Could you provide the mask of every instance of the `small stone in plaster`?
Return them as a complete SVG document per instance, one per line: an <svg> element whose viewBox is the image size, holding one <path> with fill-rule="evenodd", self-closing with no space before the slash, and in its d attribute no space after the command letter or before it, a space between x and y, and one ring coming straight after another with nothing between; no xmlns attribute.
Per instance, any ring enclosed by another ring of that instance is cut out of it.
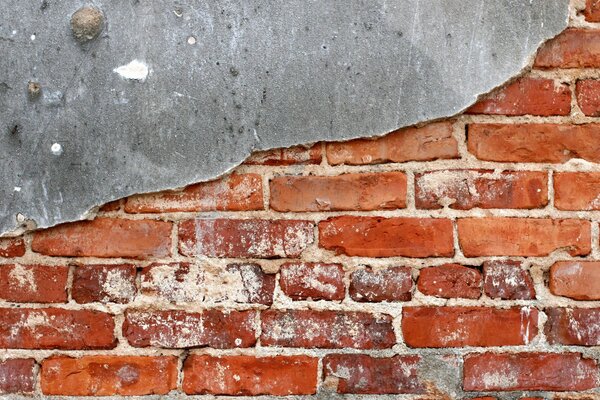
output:
<svg viewBox="0 0 600 400"><path fill-rule="evenodd" d="M63 152L63 146L58 143L54 143L53 145L52 143L51 150L52 154L56 155L57 156L61 155Z"/></svg>
<svg viewBox="0 0 600 400"><path fill-rule="evenodd" d="M41 92L41 85L37 82L30 81L28 84L28 91L29 97L32 101L36 99L40 96Z"/></svg>
<svg viewBox="0 0 600 400"><path fill-rule="evenodd" d="M197 44L196 43L196 38L193 36L191 36L187 39L187 43L191 45Z"/></svg>
<svg viewBox="0 0 600 400"><path fill-rule="evenodd" d="M144 63L137 60L134 60L127 64L114 69L113 71L117 73L122 77L126 79L139 81L144 82L149 72L148 66Z"/></svg>
<svg viewBox="0 0 600 400"><path fill-rule="evenodd" d="M30 37L31 41L34 41L36 37L35 33L34 35L33 33Z"/></svg>
<svg viewBox="0 0 600 400"><path fill-rule="evenodd" d="M19 212L16 216L16 221L19 223L21 223L25 222L26 219L24 215L20 213Z"/></svg>
<svg viewBox="0 0 600 400"><path fill-rule="evenodd" d="M104 23L104 17L101 11L94 7L87 6L81 8L74 13L71 18L71 28L75 37L79 42L84 43L94 39L102 31Z"/></svg>

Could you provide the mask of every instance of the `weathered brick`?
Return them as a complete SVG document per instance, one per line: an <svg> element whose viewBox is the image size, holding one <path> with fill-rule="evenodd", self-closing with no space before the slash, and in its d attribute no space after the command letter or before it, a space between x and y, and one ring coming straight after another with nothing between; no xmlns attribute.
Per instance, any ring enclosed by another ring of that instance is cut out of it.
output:
<svg viewBox="0 0 600 400"><path fill-rule="evenodd" d="M484 290L487 296L495 299L510 300L528 300L536 298L536 294L533 281L529 272L523 269L520 261L510 260L496 260L492 261L487 261L483 264L484 282Z"/></svg>
<svg viewBox="0 0 600 400"><path fill-rule="evenodd" d="M120 210L123 203L123 200L119 199L105 204L100 207L99 210L101 212L112 212Z"/></svg>
<svg viewBox="0 0 600 400"><path fill-rule="evenodd" d="M190 256L201 255L213 257L238 257L261 258L298 257L314 240L314 226L312 222L295 220L219 219L197 219L184 221L179 225L179 250L181 254Z"/></svg>
<svg viewBox="0 0 600 400"><path fill-rule="evenodd" d="M0 394L20 394L33 393L35 389L35 379L33 371L35 364L35 359L8 359L0 362Z"/></svg>
<svg viewBox="0 0 600 400"><path fill-rule="evenodd" d="M556 172L554 176L555 205L558 209L565 210L600 210L600 173L594 172Z"/></svg>
<svg viewBox="0 0 600 400"><path fill-rule="evenodd" d="M327 143L327 158L330 164L334 165L343 164L355 165L374 164L392 162L396 163L410 161L426 161L440 159L448 159L459 158L457 142L452 133L452 121L443 121L429 124L419 128L405 128L376 139L361 139L338 143Z"/></svg>
<svg viewBox="0 0 600 400"><path fill-rule="evenodd" d="M349 292L350 296L354 301L363 302L381 302L386 301L390 302L411 300L413 283L411 269L407 267L390 267L388 268L375 270L371 268L362 269L354 271L351 276Z"/></svg>
<svg viewBox="0 0 600 400"><path fill-rule="evenodd" d="M419 378L418 367L421 357L414 355L402 356L398 355L390 358L376 357L360 354L328 354L323 361L323 366L325 385L331 385L339 394L420 394L425 393L425 387Z"/></svg>
<svg viewBox="0 0 600 400"><path fill-rule="evenodd" d="M56 356L43 360L41 370L41 384L42 392L46 395L85 396L102 396L166 394L177 387L178 373L178 359L174 356L155 356L151 357L139 356L123 356L101 355L76 358L61 356Z"/></svg>
<svg viewBox="0 0 600 400"><path fill-rule="evenodd" d="M283 293L294 300L304 300L308 299L317 300L341 300L345 297L344 272L342 265L338 264L312 263L304 263L294 262L282 264L280 271L280 286Z"/></svg>
<svg viewBox="0 0 600 400"><path fill-rule="evenodd" d="M224 178L208 182L191 185L180 191L169 191L152 194L135 195L127 199L124 210L129 213L144 213L208 211L238 211L259 210L264 208L261 176L257 174L232 174Z"/></svg>
<svg viewBox="0 0 600 400"><path fill-rule="evenodd" d="M481 295L481 289L482 277L479 270L457 264L443 264L445 265L424 268L420 270L419 276L417 284L419 291L424 294L444 298L459 298L478 299Z"/></svg>
<svg viewBox="0 0 600 400"><path fill-rule="evenodd" d="M68 267L63 266L33 265L10 264L8 265L0 265L0 298L7 301L14 302L39 303L58 303L67 301L67 289Z"/></svg>
<svg viewBox="0 0 600 400"><path fill-rule="evenodd" d="M586 0L586 7L584 13L586 20L590 22L600 22L600 0Z"/></svg>
<svg viewBox="0 0 600 400"><path fill-rule="evenodd" d="M136 266L131 264L118 264L116 265L78 265L74 270L72 288L72 298L79 303L85 303L98 302L107 303L111 302L118 303L127 303L133 300L137 292L136 279Z"/></svg>
<svg viewBox="0 0 600 400"><path fill-rule="evenodd" d="M502 309L483 307L404 307L402 317L402 330L405 342L410 347L432 347L436 348L447 347L481 346L481 347L496 346L527 345L537 334L537 326L538 314L537 309L528 307L518 308Z"/></svg>
<svg viewBox="0 0 600 400"><path fill-rule="evenodd" d="M378 173L346 174L335 176L283 176L273 178L270 182L270 205L273 210L284 212L326 211L353 210L363 211L406 208L406 192L407 188L406 175L401 172L382 172Z"/></svg>
<svg viewBox="0 0 600 400"><path fill-rule="evenodd" d="M58 349L67 350L90 349L113 349L116 345L116 339L114 335L114 321L112 315L97 311L79 310L69 310L54 308L32 309L24 308L6 309L0 309L0 348L25 349Z"/></svg>
<svg viewBox="0 0 600 400"><path fill-rule="evenodd" d="M265 274L258 264L230 264L226 268L199 263L154 263L143 269L141 275L141 285L142 293L162 300L176 303L185 302L221 302L229 300L240 303L255 303L268 305L272 304L275 285L275 274Z"/></svg>
<svg viewBox="0 0 600 400"><path fill-rule="evenodd" d="M468 150L479 159L489 161L512 162L553 163L563 163L573 158L581 158L591 162L600 162L600 124L584 124L580 125L558 124L470 124L468 128Z"/></svg>
<svg viewBox="0 0 600 400"><path fill-rule="evenodd" d="M32 247L33 251L46 255L72 257L84 256L95 257L115 257L138 258L169 256L171 244L171 223L160 221L99 218L92 221L87 221L64 224L50 229L34 232Z"/></svg>
<svg viewBox="0 0 600 400"><path fill-rule="evenodd" d="M573 309L567 308L549 308L544 310L548 317L545 327L545 334L550 344L556 344L586 346L596 346L600 345L600 308L577 308Z"/></svg>
<svg viewBox="0 0 600 400"><path fill-rule="evenodd" d="M310 147L298 146L287 148L281 148L253 153L244 163L248 165L262 165L279 166L315 164L320 164L322 160L321 149L321 144L318 143Z"/></svg>
<svg viewBox="0 0 600 400"><path fill-rule="evenodd" d="M578 105L583 113L588 116L596 117L600 116L600 80L594 80L590 79L588 80L581 80L576 83L576 94Z"/></svg>
<svg viewBox="0 0 600 400"><path fill-rule="evenodd" d="M549 288L554 295L567 297L579 300L600 300L600 262L596 261L563 261L554 263L550 270Z"/></svg>
<svg viewBox="0 0 600 400"><path fill-rule="evenodd" d="M600 31L596 30L580 29L567 29L560 34L555 38L546 43L539 51L533 66L541 69L562 68L595 68L600 66Z"/></svg>
<svg viewBox="0 0 600 400"><path fill-rule="evenodd" d="M507 391L530 390L565 391L581 391L595 388L598 373L596 360L583 358L580 353L513 353L509 354L487 353L466 355L464 362L464 377L463 386L466 391Z"/></svg>
<svg viewBox="0 0 600 400"><path fill-rule="evenodd" d="M132 347L141 347L185 348L192 347L233 348L240 347L252 347L255 343L255 323L256 311L226 311L211 309L200 312L188 312L176 310L168 311L141 311L131 310L126 312L123 327L123 335Z"/></svg>
<svg viewBox="0 0 600 400"><path fill-rule="evenodd" d="M318 348L342 348L375 349L391 348L396 342L392 324L392 317L384 314L376 316L368 313L358 312L299 310L268 310L261 313L262 324L261 345L266 346L272 346Z"/></svg>
<svg viewBox="0 0 600 400"><path fill-rule="evenodd" d="M25 244L22 238L0 238L0 257L10 258L15 257L22 257L25 253Z"/></svg>
<svg viewBox="0 0 600 400"><path fill-rule="evenodd" d="M585 220L569 219L554 220L550 219L489 217L491 218L466 218L457 220L459 242L465 257L486 256L546 256L557 250L565 250L572 256L589 254L591 250L591 230L590 222Z"/></svg>
<svg viewBox="0 0 600 400"><path fill-rule="evenodd" d="M506 171L498 173L491 170L442 170L416 174L415 179L415 202L417 208L426 209L437 209L447 206L453 209L465 210L475 208L494 209L492 208L523 209L541 208L548 204L547 179L547 172L519 171Z"/></svg>
<svg viewBox="0 0 600 400"><path fill-rule="evenodd" d="M328 219L319 223L319 247L334 251L338 254L345 254L350 256L383 257L403 256L412 257L449 257L454 254L452 224L450 220L444 219L416 218L393 218L343 216Z"/></svg>
<svg viewBox="0 0 600 400"><path fill-rule="evenodd" d="M478 102L467 110L467 113L477 114L504 115L516 116L525 115L551 116L556 115L569 115L571 108L571 93L568 85L550 79L532 78L525 77L517 80L502 88L495 91Z"/></svg>
<svg viewBox="0 0 600 400"><path fill-rule="evenodd" d="M264 357L242 356L228 356L216 357L208 355L190 355L184 363L184 370L183 391L188 394L203 394L249 396L268 395L282 396L291 395L308 395L316 393L317 381L318 359L306 356L286 356Z"/></svg>

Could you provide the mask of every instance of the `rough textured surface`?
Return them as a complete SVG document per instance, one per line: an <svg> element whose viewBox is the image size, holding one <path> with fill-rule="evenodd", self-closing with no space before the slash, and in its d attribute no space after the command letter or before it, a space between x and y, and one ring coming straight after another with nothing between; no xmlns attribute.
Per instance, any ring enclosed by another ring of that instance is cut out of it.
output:
<svg viewBox="0 0 600 400"><path fill-rule="evenodd" d="M17 229L24 220L31 226L46 227L83 218L91 208L123 196L178 187L215 178L243 161L253 151L326 140L339 140L378 135L428 120L453 115L471 105L478 97L520 73L537 47L566 27L568 0L434 0L424 6L418 1L291 1L274 4L263 0L212 2L116 2L80 9L80 2L16 2L1 0L0 8L7 11L0 17L0 52L8 55L0 63L0 233ZM40 85L38 96L28 96L27 87L32 80ZM69 65L55 70L48 65Z"/></svg>

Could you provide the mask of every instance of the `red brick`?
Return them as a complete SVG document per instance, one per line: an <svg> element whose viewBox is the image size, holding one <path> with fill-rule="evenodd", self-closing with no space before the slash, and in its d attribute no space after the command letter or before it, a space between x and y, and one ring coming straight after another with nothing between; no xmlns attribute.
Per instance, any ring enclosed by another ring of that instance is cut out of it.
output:
<svg viewBox="0 0 600 400"><path fill-rule="evenodd" d="M555 205L558 209L565 210L600 210L600 173L594 172L556 172L554 176Z"/></svg>
<svg viewBox="0 0 600 400"><path fill-rule="evenodd" d="M232 174L224 178L208 182L191 185L180 191L169 191L152 194L135 195L127 199L124 210L129 213L145 213L211 211L236 211L259 210L264 208L261 176L257 174Z"/></svg>
<svg viewBox="0 0 600 400"><path fill-rule="evenodd" d="M478 299L481 295L481 289L482 277L479 270L457 264L445 264L440 266L430 267L421 269L417 283L419 291L424 294L442 298L459 298Z"/></svg>
<svg viewBox="0 0 600 400"><path fill-rule="evenodd" d="M452 133L453 121L445 121L430 124L420 128L405 128L376 139L361 139L338 143L327 143L327 158L330 164L334 165L343 164L354 165L375 164L392 162L396 163L410 161L427 161L439 159L448 159L459 158L457 142Z"/></svg>
<svg viewBox="0 0 600 400"><path fill-rule="evenodd" d="M319 223L319 247L334 251L338 254L345 254L350 256L383 257L403 256L424 258L429 257L450 257L454 254L452 225L451 221L446 219L414 218L393 218L342 216L328 219Z"/></svg>
<svg viewBox="0 0 600 400"><path fill-rule="evenodd" d="M487 296L495 299L510 300L528 300L535 299L536 295L533 281L528 271L522 269L520 261L506 260L497 260L493 261L487 261L483 264L484 280L484 290Z"/></svg>
<svg viewBox="0 0 600 400"><path fill-rule="evenodd" d="M174 356L158 356L154 357L134 356L107 356L101 355L76 358L61 356L55 356L43 361L41 369L41 384L42 392L46 395L85 396L102 396L166 394L177 387L178 373L178 359Z"/></svg>
<svg viewBox="0 0 600 400"><path fill-rule="evenodd" d="M565 391L581 391L596 388L597 370L597 364L595 360L583 358L580 353L564 353L560 354L546 353L513 353L509 354L487 353L466 355L464 362L464 377L463 386L465 391L507 391L530 390Z"/></svg>
<svg viewBox="0 0 600 400"><path fill-rule="evenodd" d="M573 158L581 158L591 162L600 162L600 124L588 124L578 125L556 124L472 124L468 126L468 150L479 159L489 161L512 162L553 163L563 163Z"/></svg>
<svg viewBox="0 0 600 400"><path fill-rule="evenodd" d="M79 310L69 310L54 308L32 309L25 308L9 309L0 309L0 348L23 349L57 349L68 350L91 349L113 349L116 345L116 339L114 335L114 323L112 315L97 311Z"/></svg>
<svg viewBox="0 0 600 400"><path fill-rule="evenodd" d="M127 303L133 301L137 291L136 280L136 266L131 264L118 264L116 265L79 265L74 268L72 290L72 298L79 303L85 303L98 302L107 303L111 302L118 303Z"/></svg>
<svg viewBox="0 0 600 400"><path fill-rule="evenodd" d="M142 347L185 348L192 347L233 348L238 347L252 347L255 343L255 321L256 313L252 311L224 311L211 309L200 312L188 312L176 310L166 311L126 311L123 328L123 335L132 347Z"/></svg>
<svg viewBox="0 0 600 400"><path fill-rule="evenodd" d="M590 222L585 220L567 219L558 220L546 219L490 217L491 218L467 218L458 220L458 233L460 245L465 256L469 257L486 256L546 256L557 250L567 251L571 256L590 254L591 249L591 239Z"/></svg>
<svg viewBox="0 0 600 400"><path fill-rule="evenodd" d="M346 174L335 176L285 176L273 178L270 183L271 196L270 200L272 210L283 212L358 210L361 211L395 209L406 207L406 192L407 188L406 175L401 172L383 172L379 173Z"/></svg>
<svg viewBox="0 0 600 400"><path fill-rule="evenodd" d="M179 225L179 250L181 254L189 256L202 255L213 257L237 257L260 258L298 257L314 240L314 226L312 222L295 220L219 219L197 219L184 221Z"/></svg>
<svg viewBox="0 0 600 400"><path fill-rule="evenodd" d="M577 101L581 110L585 115L595 117L600 116L600 80L579 80L576 85L576 91Z"/></svg>
<svg viewBox="0 0 600 400"><path fill-rule="evenodd" d="M276 396L297 395L308 395L316 393L317 381L318 359L305 356L284 356L266 357L240 356L228 356L216 357L208 355L190 355L184 363L184 372L183 391L188 394L204 394L244 396L272 395Z"/></svg>
<svg viewBox="0 0 600 400"><path fill-rule="evenodd" d="M331 348L382 349L392 347L396 342L392 324L392 317L384 314L376 316L368 313L360 312L297 310L268 310L261 313L262 324L261 345L266 346L299 347L312 348Z"/></svg>
<svg viewBox="0 0 600 400"><path fill-rule="evenodd" d="M318 143L310 147L298 146L287 148L281 148L253 153L244 163L248 165L259 165L280 166L315 164L320 164L322 160L321 149L321 144Z"/></svg>
<svg viewBox="0 0 600 400"><path fill-rule="evenodd" d="M280 273L280 287L284 294L294 300L304 300L308 299L317 300L341 300L345 297L344 272L342 265L338 264L312 263L295 263L286 263L281 266Z"/></svg>
<svg viewBox="0 0 600 400"><path fill-rule="evenodd" d="M123 203L123 201L121 200L117 200L105 204L100 207L99 210L101 212L111 212L118 211L120 210Z"/></svg>
<svg viewBox="0 0 600 400"><path fill-rule="evenodd" d="M545 327L545 334L549 343L554 344L585 346L600 346L600 308L577 308L573 309L561 308L550 308L544 310L548 317Z"/></svg>
<svg viewBox="0 0 600 400"><path fill-rule="evenodd" d="M158 221L99 218L92 221L87 221L65 224L46 230L39 231L34 234L32 245L33 251L46 255L53 256L78 257L82 256L97 257L114 257L141 258L167 256L171 255L171 222Z"/></svg>
<svg viewBox="0 0 600 400"><path fill-rule="evenodd" d="M579 300L600 300L600 262L596 261L564 261L556 262L551 268L550 273L549 286L550 290L554 295L567 297Z"/></svg>
<svg viewBox="0 0 600 400"><path fill-rule="evenodd" d="M21 393L19 394L33 393L35 389L35 379L33 371L35 364L35 359L8 359L0 362L0 394L12 394Z"/></svg>
<svg viewBox="0 0 600 400"><path fill-rule="evenodd" d="M551 79L529 78L525 77L519 79L500 89L495 91L478 102L473 106L467 110L467 113L478 114L519 116L524 115L553 116L554 115L569 115L571 110L571 92L568 85L557 82Z"/></svg>
<svg viewBox="0 0 600 400"><path fill-rule="evenodd" d="M441 170L431 172L415 174L415 200L417 208L426 209L439 209L445 206L455 209L465 210L475 208L494 209L492 208L525 209L541 208L548 204L547 179L547 172L519 171L505 171L498 174L492 170Z"/></svg>
<svg viewBox="0 0 600 400"><path fill-rule="evenodd" d="M195 302L221 302L229 300L240 303L255 303L268 305L272 304L275 285L275 274L265 274L258 264L230 264L225 268L197 263L154 263L143 269L141 275L141 286L143 294L165 301L176 303Z"/></svg>
<svg viewBox="0 0 600 400"><path fill-rule="evenodd" d="M484 347L495 346L526 345L537 335L537 326L538 314L537 309L528 307L504 309L477 307L403 307L402 330L405 342L410 347L432 347L436 348L451 347L478 346Z"/></svg>
<svg viewBox="0 0 600 400"><path fill-rule="evenodd" d="M10 302L43 303L58 303L67 301L67 292L66 288L68 275L68 267L63 266L31 265L10 264L8 265L0 265L0 298Z"/></svg>
<svg viewBox="0 0 600 400"><path fill-rule="evenodd" d="M593 68L600 67L600 31L596 30L580 29L567 29L555 38L545 44L538 53L533 67L542 69L561 68Z"/></svg>
<svg viewBox="0 0 600 400"><path fill-rule="evenodd" d="M600 22L600 0L587 0L586 3L586 8L584 13L585 15L586 20L590 22Z"/></svg>
<svg viewBox="0 0 600 400"><path fill-rule="evenodd" d="M419 378L418 367L421 358L416 355L402 356L398 355L390 358L373 357L361 354L328 354L323 361L323 372L326 385L330 384L339 394L420 394L425 393L425 388Z"/></svg>
<svg viewBox="0 0 600 400"><path fill-rule="evenodd" d="M10 258L15 257L22 257L25 253L25 244L23 240L19 238L0 238L0 257Z"/></svg>
<svg viewBox="0 0 600 400"><path fill-rule="evenodd" d="M381 302L386 301L390 302L401 301L410 301L412 297L412 291L413 283L411 269L407 267L390 267L388 268L375 270L371 268L362 269L354 271L351 276L349 293L351 298L355 301L362 302Z"/></svg>

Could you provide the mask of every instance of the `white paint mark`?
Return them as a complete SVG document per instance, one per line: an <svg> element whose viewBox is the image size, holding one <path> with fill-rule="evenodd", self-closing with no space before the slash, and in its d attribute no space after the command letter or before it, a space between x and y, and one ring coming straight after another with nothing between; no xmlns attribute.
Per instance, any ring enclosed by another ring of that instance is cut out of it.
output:
<svg viewBox="0 0 600 400"><path fill-rule="evenodd" d="M188 36L187 43L191 45L197 44L196 43L196 38L194 36L190 36L189 38Z"/></svg>
<svg viewBox="0 0 600 400"><path fill-rule="evenodd" d="M126 79L139 81L143 82L147 78L149 71L148 66L144 63L137 60L132 60L129 64L118 67L112 71L118 73L122 77Z"/></svg>
<svg viewBox="0 0 600 400"><path fill-rule="evenodd" d="M61 155L63 153L63 149L62 145L58 143L54 143L53 145L52 143L51 150L52 154L53 154L57 156Z"/></svg>

